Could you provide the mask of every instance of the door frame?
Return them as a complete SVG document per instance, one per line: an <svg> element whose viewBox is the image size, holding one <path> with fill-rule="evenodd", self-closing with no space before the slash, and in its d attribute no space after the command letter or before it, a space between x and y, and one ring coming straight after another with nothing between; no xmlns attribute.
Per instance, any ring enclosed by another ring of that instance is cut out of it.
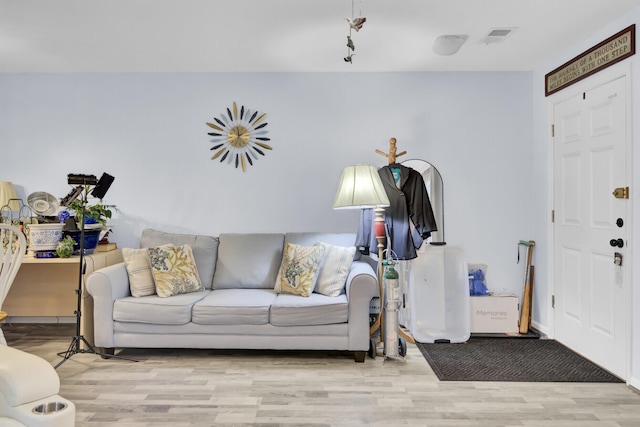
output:
<svg viewBox="0 0 640 427"><path fill-rule="evenodd" d="M581 93L623 77L625 78L626 103L625 107L626 131L626 176L627 184L631 187L630 192L634 192L633 183L633 149L632 101L633 95L631 86L632 74L631 61L622 61L571 86L548 97L546 102L547 106L548 152L549 178L548 183L548 206L555 210L554 200L555 166L554 138L552 135L551 128L554 121L554 109L555 105ZM627 325L625 341L626 351L626 376L624 380L628 382L632 372L631 360L632 342L632 304L634 247L633 234L634 227L633 220L633 197L630 197L627 205L625 214L628 219L628 238L626 244L627 249L625 269L625 273L628 277L625 292L625 309L624 317ZM549 226L547 230L549 262L547 268L548 289L546 302L548 309L548 334L549 338L555 338L556 319L552 299L556 292L555 273L555 242L554 225L551 221L551 212L549 212Z"/></svg>

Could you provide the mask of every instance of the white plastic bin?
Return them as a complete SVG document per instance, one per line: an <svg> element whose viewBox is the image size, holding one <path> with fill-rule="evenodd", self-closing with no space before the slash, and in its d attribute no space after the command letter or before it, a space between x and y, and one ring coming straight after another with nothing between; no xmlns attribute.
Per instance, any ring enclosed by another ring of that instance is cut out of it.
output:
<svg viewBox="0 0 640 427"><path fill-rule="evenodd" d="M439 246L431 245L425 245L418 253L418 257L411 261L410 278L408 285L408 307L407 326L416 341L422 343L449 342L453 343L466 342L470 336L470 302L468 274L468 268L462 247L446 245Z"/></svg>

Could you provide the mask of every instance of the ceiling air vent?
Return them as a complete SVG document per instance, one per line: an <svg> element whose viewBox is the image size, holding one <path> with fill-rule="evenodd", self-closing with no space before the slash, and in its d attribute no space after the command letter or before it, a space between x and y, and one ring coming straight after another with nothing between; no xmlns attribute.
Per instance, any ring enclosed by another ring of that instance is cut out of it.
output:
<svg viewBox="0 0 640 427"><path fill-rule="evenodd" d="M509 37L517 28L515 27L504 27L502 28L494 28L490 30L482 40L483 43L487 44L498 43L503 41Z"/></svg>

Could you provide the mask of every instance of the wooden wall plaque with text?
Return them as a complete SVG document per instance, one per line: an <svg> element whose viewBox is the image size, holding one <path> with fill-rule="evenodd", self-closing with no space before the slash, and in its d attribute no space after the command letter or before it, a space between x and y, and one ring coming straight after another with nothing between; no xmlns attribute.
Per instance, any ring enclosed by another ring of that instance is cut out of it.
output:
<svg viewBox="0 0 640 427"><path fill-rule="evenodd" d="M545 75L545 96L548 96L573 84L599 71L635 54L635 24L630 26L574 58Z"/></svg>

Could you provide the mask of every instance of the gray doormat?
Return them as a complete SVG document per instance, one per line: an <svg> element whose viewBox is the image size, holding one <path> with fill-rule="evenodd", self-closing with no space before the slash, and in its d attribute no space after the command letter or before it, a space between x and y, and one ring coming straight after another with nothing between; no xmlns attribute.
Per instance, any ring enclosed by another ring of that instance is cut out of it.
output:
<svg viewBox="0 0 640 427"><path fill-rule="evenodd" d="M472 337L465 343L443 343L431 344L415 343L418 347L440 381L485 381L528 382L624 382L618 378L554 340L532 339L511 339Z"/></svg>

